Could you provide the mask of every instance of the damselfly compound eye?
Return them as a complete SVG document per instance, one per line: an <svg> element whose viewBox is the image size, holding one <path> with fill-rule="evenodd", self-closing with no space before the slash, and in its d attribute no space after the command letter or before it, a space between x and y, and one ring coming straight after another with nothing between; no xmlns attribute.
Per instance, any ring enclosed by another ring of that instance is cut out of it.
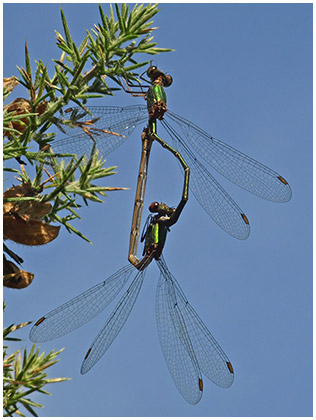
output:
<svg viewBox="0 0 316 420"><path fill-rule="evenodd" d="M147 75L150 79L154 78L155 70L156 72L157 68L156 66L150 66L147 71Z"/></svg>
<svg viewBox="0 0 316 420"><path fill-rule="evenodd" d="M163 81L163 83L164 87L168 87L172 84L173 80L171 76L169 75L164 74Z"/></svg>
<svg viewBox="0 0 316 420"><path fill-rule="evenodd" d="M149 211L153 213L158 212L159 208L159 204L158 202L154 202L152 203L151 203L149 207Z"/></svg>

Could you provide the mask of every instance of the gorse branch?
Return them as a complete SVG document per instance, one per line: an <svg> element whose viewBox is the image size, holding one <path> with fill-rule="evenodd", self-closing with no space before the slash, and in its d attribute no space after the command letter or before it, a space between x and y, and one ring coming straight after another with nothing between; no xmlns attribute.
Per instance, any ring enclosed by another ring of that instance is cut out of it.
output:
<svg viewBox="0 0 316 420"><path fill-rule="evenodd" d="M157 4L135 5L132 9L126 4L110 6L110 13L108 17L99 5L100 22L87 32L78 46L74 41L65 14L61 8L61 15L63 34L56 32L57 47L62 51L60 59L54 59L55 71L51 76L41 59L32 63L27 43L25 43L25 68L18 66L19 78L7 78L5 94L6 99L17 82L24 86L28 93L27 98L19 98L4 107L4 136L8 139L4 143L4 160L8 162L15 158L20 164L20 169L12 169L12 164L4 168L6 172L15 172L19 181L28 186L15 197L11 194L4 197L4 202L16 201L16 205L20 207L11 208L6 220L11 225L20 225L21 221L13 220L12 211L21 215L21 201L35 201L41 203L51 202L50 211L43 216L34 220L32 228L39 226L39 222L48 224L55 222L62 224L70 231L86 239L70 222L79 218L78 210L80 206L77 199L82 199L85 205L90 201L101 202L107 191L120 190L124 188L110 188L97 186L94 181L102 179L115 173L113 168L104 168L105 161L97 155L97 151L94 147L91 155L86 157L67 154L54 154L50 147L57 133L51 128L55 127L63 132L63 124L59 123L64 108L68 103L73 103L84 109L88 99L110 95L121 88L120 77L124 76L125 81L134 80L138 77L137 70L150 62L138 61L137 57L144 59L146 53L152 55L172 50L157 47L151 35L156 28L152 26L154 17L158 11ZM25 164L30 164L35 176L26 175ZM82 126L82 130L86 133L91 127ZM74 118L73 127L79 126ZM94 141L92 129L91 140ZM44 188L38 188L42 183ZM38 150L34 150L34 143Z"/></svg>
<svg viewBox="0 0 316 420"><path fill-rule="evenodd" d="M40 348L36 349L35 343L28 353L26 349L22 350L18 350L12 354L8 354L8 346L4 344L3 351L3 369L4 417L11 417L15 415L26 416L21 410L26 409L27 413L36 416L35 408L39 408L43 406L31 399L32 394L39 392L49 395L51 394L44 389L47 384L69 380L69 378L49 378L46 370L59 361L55 358L60 354L63 349L56 352L52 351L48 354L40 353ZM9 335L30 324L30 322L26 322L18 325L12 325L4 329L3 336L3 341L22 341L18 338L12 337Z"/></svg>

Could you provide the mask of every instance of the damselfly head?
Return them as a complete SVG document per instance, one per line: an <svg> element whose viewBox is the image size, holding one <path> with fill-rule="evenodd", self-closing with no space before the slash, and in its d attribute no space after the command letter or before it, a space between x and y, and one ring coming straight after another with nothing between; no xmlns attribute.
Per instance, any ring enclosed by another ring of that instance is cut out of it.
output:
<svg viewBox="0 0 316 420"><path fill-rule="evenodd" d="M168 205L164 203L152 202L149 207L149 211L153 213L157 213L161 215L164 215L171 216L172 214L175 210L174 208L168 206Z"/></svg>
<svg viewBox="0 0 316 420"><path fill-rule="evenodd" d="M171 76L164 73L155 66L150 66L147 71L147 76L150 78L151 82L152 82L156 81L160 76L164 87L169 87L172 83L173 80Z"/></svg>

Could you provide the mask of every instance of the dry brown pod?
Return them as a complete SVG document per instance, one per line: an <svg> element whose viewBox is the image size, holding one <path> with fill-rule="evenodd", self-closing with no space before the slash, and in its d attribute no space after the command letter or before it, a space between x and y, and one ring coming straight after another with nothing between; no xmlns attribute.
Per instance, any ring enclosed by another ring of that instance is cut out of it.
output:
<svg viewBox="0 0 316 420"><path fill-rule="evenodd" d="M52 207L50 203L43 203L32 200L26 200L28 201L16 202L8 202L3 204L3 231L4 239L9 239L21 244L33 246L38 245L43 245L48 243L55 239L58 235L60 228L49 224L42 221L43 217L49 213ZM22 197L34 197L38 192L28 183L26 183L11 187L3 195L4 198Z"/></svg>
<svg viewBox="0 0 316 420"><path fill-rule="evenodd" d="M8 261L4 255L3 266L3 286L10 288L17 288L19 289L27 287L31 284L34 278L34 274L20 269L18 266L11 261Z"/></svg>
<svg viewBox="0 0 316 420"><path fill-rule="evenodd" d="M32 113L32 108L30 102L24 98L17 98L3 108L9 113L13 112L15 116L16 115L22 115L26 113ZM10 121L9 127L16 130L22 134L27 129L28 117L22 118L18 121ZM38 105L36 111L39 115L43 114L47 109L47 101L44 101ZM4 131L4 135L10 137L9 131Z"/></svg>
<svg viewBox="0 0 316 420"><path fill-rule="evenodd" d="M4 77L3 80L3 85L4 89L8 92L12 92L15 86L17 86L19 83L16 78L17 77L12 76L10 77Z"/></svg>
<svg viewBox="0 0 316 420"><path fill-rule="evenodd" d="M31 201L13 202L7 202L3 204L3 214L13 213L17 213L20 217L27 221L31 219L36 220L42 220L44 216L48 214L51 210L52 206L50 203L44 203L36 201L30 200ZM32 197L36 195L37 191L28 183L24 183L10 188L3 193L3 198L24 197Z"/></svg>
<svg viewBox="0 0 316 420"><path fill-rule="evenodd" d="M10 213L3 216L3 234L5 239L9 239L21 244L33 246L42 245L46 244L54 240L58 235L61 226L54 226L44 222L36 220L32 220L26 221L17 214L10 214Z"/></svg>

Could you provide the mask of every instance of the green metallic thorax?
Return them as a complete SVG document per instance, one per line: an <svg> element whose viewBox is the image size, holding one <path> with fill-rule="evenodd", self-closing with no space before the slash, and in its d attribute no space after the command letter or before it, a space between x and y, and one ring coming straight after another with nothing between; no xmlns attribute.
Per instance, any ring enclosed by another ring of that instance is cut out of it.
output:
<svg viewBox="0 0 316 420"><path fill-rule="evenodd" d="M149 253L154 249L159 249L159 255L161 253L165 243L168 230L169 230L167 226L164 222L165 217L160 217L159 221L152 220L147 230L146 235L145 241L144 254Z"/></svg>
<svg viewBox="0 0 316 420"><path fill-rule="evenodd" d="M150 113L153 107L156 103L163 102L165 105L167 101L166 94L164 88L164 87L159 84L152 84L154 85L150 86L147 92L147 104L148 112Z"/></svg>

